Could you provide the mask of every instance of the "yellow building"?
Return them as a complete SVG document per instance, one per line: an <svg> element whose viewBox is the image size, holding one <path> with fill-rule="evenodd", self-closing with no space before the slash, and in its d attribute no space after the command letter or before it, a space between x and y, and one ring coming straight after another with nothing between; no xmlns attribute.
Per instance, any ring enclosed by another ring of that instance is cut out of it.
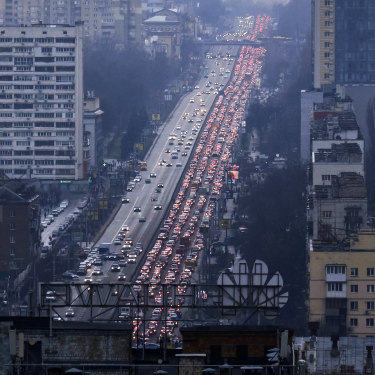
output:
<svg viewBox="0 0 375 375"><path fill-rule="evenodd" d="M309 322L320 322L319 336L337 334L341 336L375 336L375 232L372 228L360 232L357 236L350 238L350 244L343 245L339 251L336 246L329 249L323 243L314 243L310 252L310 287L309 310Z"/></svg>
<svg viewBox="0 0 375 375"><path fill-rule="evenodd" d="M325 85L329 85L334 83L335 77L335 0L312 0L312 7L311 5L312 15L313 44L314 80L314 89L320 89Z"/></svg>

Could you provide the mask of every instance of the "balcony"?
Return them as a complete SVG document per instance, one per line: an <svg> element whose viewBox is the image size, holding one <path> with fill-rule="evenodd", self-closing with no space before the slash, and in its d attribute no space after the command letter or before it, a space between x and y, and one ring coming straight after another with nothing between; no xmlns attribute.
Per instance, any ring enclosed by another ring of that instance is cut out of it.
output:
<svg viewBox="0 0 375 375"><path fill-rule="evenodd" d="M346 282L346 274L340 273L326 273L326 282Z"/></svg>

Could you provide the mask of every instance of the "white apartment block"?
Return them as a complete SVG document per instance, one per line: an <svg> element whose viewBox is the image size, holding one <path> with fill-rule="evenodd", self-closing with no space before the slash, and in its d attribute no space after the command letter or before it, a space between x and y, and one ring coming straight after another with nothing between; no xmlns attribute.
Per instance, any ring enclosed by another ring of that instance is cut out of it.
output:
<svg viewBox="0 0 375 375"><path fill-rule="evenodd" d="M71 180L83 178L83 124L83 68L82 64L83 42L83 27L81 22L73 26L37 25L26 27L0 27L0 170L10 178L25 179Z"/></svg>

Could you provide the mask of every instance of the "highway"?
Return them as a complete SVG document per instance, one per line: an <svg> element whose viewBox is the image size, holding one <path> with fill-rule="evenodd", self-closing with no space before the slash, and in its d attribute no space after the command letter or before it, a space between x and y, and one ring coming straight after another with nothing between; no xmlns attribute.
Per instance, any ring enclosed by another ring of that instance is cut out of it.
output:
<svg viewBox="0 0 375 375"><path fill-rule="evenodd" d="M174 306L184 303L182 296L194 269L186 264L197 264L206 239L199 228L210 227L216 208L215 203L227 178L228 168L232 168L232 152L243 119L245 106L251 90L258 87L263 60L266 51L263 47L255 48L247 46L238 50L236 46L213 47L205 61L207 65L206 71L194 90L183 97L152 147L147 159L148 171L141 172L141 181L136 182L133 190L127 193L129 203L124 203L118 213L96 245L103 243L112 243L112 252L121 256L121 247L130 236L134 245L141 242L143 250L136 258L136 262L120 268L128 282L137 282L141 291L141 284L150 283L150 298L161 307L167 300ZM161 308L146 312L147 329L139 314L133 322L136 337L145 335L151 343L163 336L176 337L176 321L184 315L183 309ZM121 259L103 261L100 275L92 275L94 265L88 270L88 274L75 281L79 283L117 283L120 270L111 270ZM83 308L73 308L74 314L69 319L90 320L89 312ZM120 319L101 308L96 308L95 314L102 313L102 319ZM127 226L126 238L113 245L122 226ZM178 289L164 289L161 284L179 283ZM255 23L257 30L263 30L265 20L257 19ZM200 299L207 298L206 292L202 290L198 292ZM93 295L94 302L98 301L101 296ZM238 57L227 59L227 53ZM161 210L155 210L155 205L161 205ZM63 317L62 307L57 312ZM206 115L201 117L202 109L206 111ZM164 185L156 192L158 184ZM152 240L159 234L156 242Z"/></svg>
<svg viewBox="0 0 375 375"><path fill-rule="evenodd" d="M186 94L180 101L169 120L163 127L161 134L155 141L147 158L148 170L140 172L142 180L136 183L134 190L126 193L131 202L122 205L118 213L95 246L99 246L102 243L113 243L119 231L123 225L129 226L128 236L132 238L134 244L138 242L142 243L144 249L148 249L154 235L159 227L188 161L198 136L196 136L189 140L191 133L191 129L195 126L201 127L207 116L198 115L193 117L194 109L209 111L216 98L215 90L211 90L209 95L201 93L209 90L206 83L211 80L210 89L216 82L225 86L229 78L229 74L218 75L214 76L210 73L208 78L202 77L197 84L198 88ZM103 282L116 281L118 275L106 272L110 269L110 262L105 262L104 277L98 276ZM225 56L227 52L235 56L238 49L234 47L218 47L213 49L213 53ZM137 264L128 264L124 271L128 281L132 281ZM219 70L216 64L217 59L205 59L209 72ZM189 135L182 139L183 145L178 145L179 136L184 129ZM225 70L233 71L233 61L226 61ZM172 151L176 148L180 149L177 159L172 159ZM160 193L154 193L158 183L165 184ZM113 245L113 252L120 253L121 246ZM169 144L169 138L173 134L177 136L172 145ZM156 177L150 178L151 182L146 184L145 180L150 177L150 173L155 173ZM159 165L159 161L164 160L173 166ZM155 204L163 206L161 210L154 210ZM206 106L200 106L200 99L204 100ZM134 207L139 207L142 211L134 212ZM147 221L141 224L138 218L143 218ZM185 113L189 113L186 119L182 119ZM151 201L151 197L156 197L158 201ZM182 167L177 167L177 163L181 163ZM171 153L165 153L168 148ZM188 156L181 156L185 152ZM190 103L193 98L195 103ZM190 118L195 122L189 122Z"/></svg>

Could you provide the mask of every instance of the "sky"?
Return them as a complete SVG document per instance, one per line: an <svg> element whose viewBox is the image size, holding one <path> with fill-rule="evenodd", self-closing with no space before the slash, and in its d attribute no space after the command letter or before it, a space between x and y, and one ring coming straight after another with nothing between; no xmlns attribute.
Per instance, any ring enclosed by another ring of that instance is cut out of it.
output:
<svg viewBox="0 0 375 375"><path fill-rule="evenodd" d="M287 4L290 0L253 0L254 2L259 4L273 6L271 5L283 4L283 5Z"/></svg>

